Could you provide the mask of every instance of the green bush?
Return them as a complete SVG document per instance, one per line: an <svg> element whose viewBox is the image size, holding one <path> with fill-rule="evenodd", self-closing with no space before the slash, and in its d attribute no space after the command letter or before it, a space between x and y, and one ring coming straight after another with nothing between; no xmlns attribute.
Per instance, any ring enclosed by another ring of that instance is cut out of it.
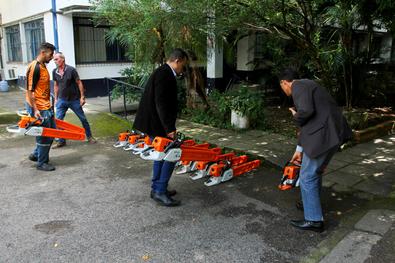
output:
<svg viewBox="0 0 395 263"><path fill-rule="evenodd" d="M124 77L123 81L132 85L144 88L145 84L149 77L150 73L150 68L145 65L133 65L132 67L126 68L121 71L121 75ZM123 96L123 88L125 88L125 94L127 103L132 103L140 100L142 94L142 90L138 89L125 85L117 83L114 87L112 91L111 98L112 100L120 98Z"/></svg>
<svg viewBox="0 0 395 263"><path fill-rule="evenodd" d="M209 95L208 100L211 107L205 108L199 108L193 109L189 108L185 108L182 112L183 117L191 121L220 128L227 128L225 129L231 128L230 121L230 110L227 105L226 100L223 94L215 90Z"/></svg>
<svg viewBox="0 0 395 263"><path fill-rule="evenodd" d="M209 108L193 109L184 109L183 112L184 117L191 121L208 125L220 128L231 129L231 109L235 110L247 116L250 120L251 128L255 128L264 129L264 113L263 108L264 104L261 92L251 90L247 87L243 86L241 88L235 89L222 93L216 90L211 93L208 98L210 106Z"/></svg>
<svg viewBox="0 0 395 263"><path fill-rule="evenodd" d="M259 126L264 123L264 119L263 108L264 106L262 94L260 91L256 91L252 90L246 86L241 86L240 88L236 89L230 91L225 94L226 100L230 109L236 111L249 118L251 126L255 127Z"/></svg>

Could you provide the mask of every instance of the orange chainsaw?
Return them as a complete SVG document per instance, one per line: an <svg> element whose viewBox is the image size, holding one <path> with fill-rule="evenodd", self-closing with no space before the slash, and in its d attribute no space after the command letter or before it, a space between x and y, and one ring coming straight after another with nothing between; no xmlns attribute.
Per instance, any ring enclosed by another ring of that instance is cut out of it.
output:
<svg viewBox="0 0 395 263"><path fill-rule="evenodd" d="M28 116L21 116L21 120L19 121L17 125L10 126L6 128L8 132L23 135L36 136L40 136L56 138L60 138L72 140L85 140L85 129L80 127L55 118L56 128L49 128L41 126L43 120Z"/></svg>
<svg viewBox="0 0 395 263"><path fill-rule="evenodd" d="M204 184L207 186L211 186L219 184L230 180L234 177L236 177L256 169L260 166L260 160L247 161L247 156L242 156L234 157L229 160L225 160L221 161L217 164L210 167L209 173L210 177Z"/></svg>
<svg viewBox="0 0 395 263"><path fill-rule="evenodd" d="M188 161L216 161L220 152L215 148L211 149L203 147L196 147L196 145L191 146L185 143L184 139L182 134L178 134L176 139L174 140L168 138L160 137L155 137L152 143L152 148L145 151L140 154L140 157L145 160L150 160L159 161L163 160L171 162Z"/></svg>
<svg viewBox="0 0 395 263"><path fill-rule="evenodd" d="M299 175L301 166L300 164L296 164L289 162L287 162L283 170L283 175L281 179L281 182L278 187L281 190L288 190L299 186Z"/></svg>

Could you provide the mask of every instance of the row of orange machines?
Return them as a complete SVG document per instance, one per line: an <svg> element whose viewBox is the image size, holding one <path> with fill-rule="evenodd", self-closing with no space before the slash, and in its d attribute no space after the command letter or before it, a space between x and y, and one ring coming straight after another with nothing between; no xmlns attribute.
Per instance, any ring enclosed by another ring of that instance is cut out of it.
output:
<svg viewBox="0 0 395 263"><path fill-rule="evenodd" d="M233 152L227 153L223 153L221 148L210 148L210 144L206 143L198 143L193 140L186 140L182 134L178 133L177 138L173 140L168 138L158 137L152 139L145 135L140 133L127 131L119 134L118 140L113 146L129 151L145 160L176 162L177 174L191 173L190 177L194 180L209 177L205 183L206 186L216 185L253 170L260 166L260 160L249 161L246 155L238 156ZM42 136L75 140L85 140L85 129L55 118L56 128L48 128L40 126L43 120L37 119L21 114L21 119L17 125L7 127L8 132L24 135L37 136ZM299 175L300 165L288 163L284 168L283 174L279 188L281 190L287 190L299 185Z"/></svg>
<svg viewBox="0 0 395 263"><path fill-rule="evenodd" d="M133 131L120 133L114 147L122 148L127 151L132 151L133 154L138 155L144 160L176 162L176 174L191 173L190 178L194 180L205 178L209 178L203 183L207 186L216 185L256 169L261 165L259 160L249 161L246 155L238 156L233 152L223 153L221 148L210 148L210 144L206 143L198 143L193 140L186 140L182 134L178 133L177 138L173 140L168 138L160 137L156 137L152 139L145 135Z"/></svg>

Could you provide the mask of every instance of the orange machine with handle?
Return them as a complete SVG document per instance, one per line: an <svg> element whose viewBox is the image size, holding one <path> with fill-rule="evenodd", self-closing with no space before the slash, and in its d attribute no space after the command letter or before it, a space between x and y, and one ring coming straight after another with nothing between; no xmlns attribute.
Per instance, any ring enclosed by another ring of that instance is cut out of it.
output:
<svg viewBox="0 0 395 263"><path fill-rule="evenodd" d="M281 190L288 190L293 188L299 186L299 176L301 165L292 163L291 162L287 162L283 170L283 175L281 179L281 182L278 187Z"/></svg>
<svg viewBox="0 0 395 263"><path fill-rule="evenodd" d="M21 116L21 120L19 121L17 125L7 127L7 131L13 133L22 134L20 135L40 136L57 138L61 138L71 140L85 140L85 129L67 122L55 118L56 128L49 128L41 126L42 120L38 119L28 116Z"/></svg>

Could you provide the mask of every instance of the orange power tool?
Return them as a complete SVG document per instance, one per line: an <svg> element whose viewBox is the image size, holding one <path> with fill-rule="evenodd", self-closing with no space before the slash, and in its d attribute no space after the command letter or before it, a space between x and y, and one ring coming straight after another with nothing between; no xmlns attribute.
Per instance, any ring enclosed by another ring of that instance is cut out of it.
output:
<svg viewBox="0 0 395 263"><path fill-rule="evenodd" d="M288 190L299 186L299 176L301 165L292 163L291 162L287 162L283 170L283 175L281 179L281 182L278 187L281 190Z"/></svg>
<svg viewBox="0 0 395 263"><path fill-rule="evenodd" d="M68 139L71 140L85 140L85 129L80 127L55 118L56 128L49 128L41 126L42 120L38 119L28 116L21 116L21 120L19 121L17 125L7 127L7 131L11 133L21 134L22 135L39 136Z"/></svg>

